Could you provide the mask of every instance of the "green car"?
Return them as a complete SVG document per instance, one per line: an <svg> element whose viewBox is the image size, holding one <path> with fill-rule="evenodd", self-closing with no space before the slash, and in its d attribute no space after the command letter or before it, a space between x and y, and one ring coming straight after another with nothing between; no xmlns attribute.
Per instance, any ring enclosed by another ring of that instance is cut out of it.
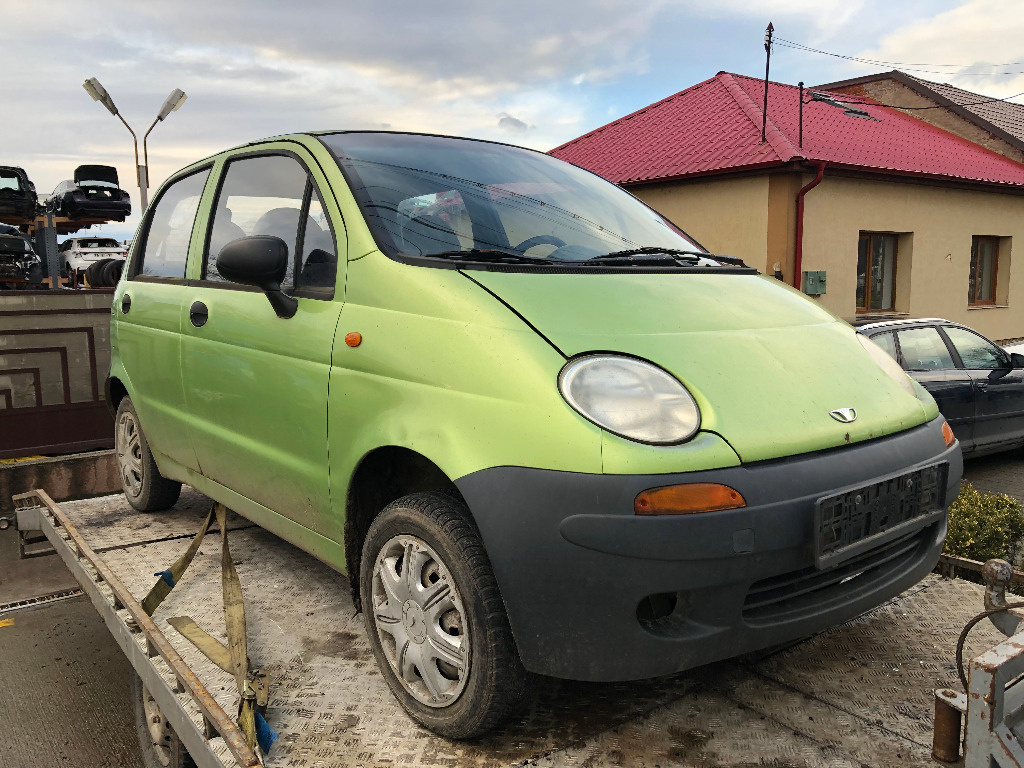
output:
<svg viewBox="0 0 1024 768"><path fill-rule="evenodd" d="M276 137L227 151L178 172L162 186L144 217L114 299L107 401L116 414L116 450L127 499L139 511L167 508L185 482L348 575L380 669L399 701L416 720L440 734L464 739L496 726L522 703L531 673L588 681L633 680L665 675L816 632L874 607L921 579L937 561L962 473L961 451L932 399L879 348L803 295L733 259L713 255L636 198L596 176L539 152L484 141L388 132L333 132Z"/></svg>

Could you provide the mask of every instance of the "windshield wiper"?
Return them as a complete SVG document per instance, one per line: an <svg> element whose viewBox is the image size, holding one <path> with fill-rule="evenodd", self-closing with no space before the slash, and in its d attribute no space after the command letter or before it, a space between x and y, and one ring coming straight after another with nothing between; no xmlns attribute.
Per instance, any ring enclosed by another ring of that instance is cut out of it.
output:
<svg viewBox="0 0 1024 768"><path fill-rule="evenodd" d="M474 249L466 251L446 251L424 255L430 257L439 257L454 260L493 263L511 263L548 264L563 264L572 263L562 260L528 256L515 251L492 248L490 249Z"/></svg>
<svg viewBox="0 0 1024 768"><path fill-rule="evenodd" d="M616 251L587 259L585 263L600 263L605 261L628 260L635 260L639 256L647 256L662 257L657 260L668 260L676 262L685 262L689 265L699 265L702 259L720 262L733 266L747 267L742 260L734 257L722 256L703 251L675 249L651 246Z"/></svg>

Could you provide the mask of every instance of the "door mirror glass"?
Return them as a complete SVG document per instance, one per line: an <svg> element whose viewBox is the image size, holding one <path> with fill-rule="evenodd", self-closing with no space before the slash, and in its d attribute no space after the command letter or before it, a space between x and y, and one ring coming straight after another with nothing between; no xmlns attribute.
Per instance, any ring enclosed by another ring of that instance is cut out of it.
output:
<svg viewBox="0 0 1024 768"><path fill-rule="evenodd" d="M223 247L216 259L216 267L220 276L233 282L255 286L263 290L278 316L284 318L293 317L299 302L281 291L281 283L287 273L289 262L289 252L287 244L279 237L267 235L257 235L233 240Z"/></svg>

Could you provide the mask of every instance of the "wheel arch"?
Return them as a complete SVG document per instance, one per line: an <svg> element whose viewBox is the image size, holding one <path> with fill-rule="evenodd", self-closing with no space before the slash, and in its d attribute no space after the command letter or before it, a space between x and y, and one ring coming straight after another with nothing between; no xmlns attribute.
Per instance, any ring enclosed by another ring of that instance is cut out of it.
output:
<svg viewBox="0 0 1024 768"><path fill-rule="evenodd" d="M352 475L346 498L346 512L344 528L344 545L346 565L353 601L357 610L361 610L359 587L362 550L368 529L375 518L388 504L410 493L439 491L451 494L461 502L465 501L455 484L439 466L427 457L411 449L393 445L377 447L362 457Z"/></svg>
<svg viewBox="0 0 1024 768"><path fill-rule="evenodd" d="M105 380L104 391L106 404L112 416L116 415L117 409L122 399L129 396L128 389L118 376L112 375Z"/></svg>

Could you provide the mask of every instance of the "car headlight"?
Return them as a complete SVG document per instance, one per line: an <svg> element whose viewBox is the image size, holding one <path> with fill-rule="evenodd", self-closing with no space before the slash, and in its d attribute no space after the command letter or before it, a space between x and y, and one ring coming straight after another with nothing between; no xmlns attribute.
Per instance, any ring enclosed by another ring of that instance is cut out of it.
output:
<svg viewBox="0 0 1024 768"><path fill-rule="evenodd" d="M700 411L692 396L678 380L662 369L648 362L625 356L594 354L571 359L561 370L558 380L559 389L566 402L583 417L612 433L642 443L658 445L678 444L690 439L699 429L701 421Z"/></svg>
<svg viewBox="0 0 1024 768"><path fill-rule="evenodd" d="M858 340L864 348L886 373L890 375L906 392L916 398L920 397L911 378L892 357L868 337L858 333L857 336Z"/></svg>

